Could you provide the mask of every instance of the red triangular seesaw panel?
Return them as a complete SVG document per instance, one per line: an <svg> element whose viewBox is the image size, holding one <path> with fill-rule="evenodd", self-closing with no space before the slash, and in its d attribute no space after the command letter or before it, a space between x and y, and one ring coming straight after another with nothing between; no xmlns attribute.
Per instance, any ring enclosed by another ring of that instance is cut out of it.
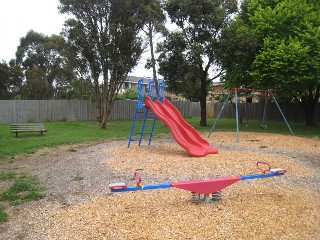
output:
<svg viewBox="0 0 320 240"><path fill-rule="evenodd" d="M171 183L173 187L185 190L202 194L208 194L220 191L222 189L229 186L230 185L241 180L241 178L239 177L224 177L220 178L203 180L192 180L176 182L171 182Z"/></svg>

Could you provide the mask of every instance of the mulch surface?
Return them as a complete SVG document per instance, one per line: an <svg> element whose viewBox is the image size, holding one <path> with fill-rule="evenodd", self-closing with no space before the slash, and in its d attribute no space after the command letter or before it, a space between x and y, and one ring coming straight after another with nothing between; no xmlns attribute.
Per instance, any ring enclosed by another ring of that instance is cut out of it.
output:
<svg viewBox="0 0 320 240"><path fill-rule="evenodd" d="M29 172L37 176L44 185L46 195L44 199L19 206L5 206L10 219L7 223L0 225L0 239L198 239L320 239L320 140L265 133L241 133L241 142L236 144L235 133L222 133L212 133L208 140L220 153L199 158L189 156L170 136L154 138L150 146L143 144L139 147L134 144L128 149L126 141L109 141L92 144L83 144L75 146L64 146L54 149L44 149L33 155L21 157L12 163L1 163L1 169ZM120 193L109 193L108 184L115 182L125 182L133 186L133 173L135 169L142 169L143 184L147 184L196 179L205 179L232 175L236 176L257 173L256 161L268 162L272 167L286 168L287 172L284 176L271 178L259 179L238 182L222 190L222 199L211 204L193 203L190 192L172 188L166 189Z"/></svg>

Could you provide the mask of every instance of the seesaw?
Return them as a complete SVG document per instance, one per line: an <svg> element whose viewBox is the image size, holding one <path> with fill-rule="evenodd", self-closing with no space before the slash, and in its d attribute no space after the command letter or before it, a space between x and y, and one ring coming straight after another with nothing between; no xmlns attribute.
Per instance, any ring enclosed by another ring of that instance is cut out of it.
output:
<svg viewBox="0 0 320 240"><path fill-rule="evenodd" d="M113 192L124 192L144 190L164 189L173 187L189 191L192 193L192 201L196 203L201 202L201 194L204 195L203 199L204 203L210 203L221 199L221 195L219 191L241 180L249 180L253 179L273 177L277 176L281 176L285 174L287 170L280 168L275 168L271 169L271 167L268 163L262 162L257 162L257 167L261 173L238 176L234 176L222 177L212 179L200 180L191 180L179 181L164 183L142 185L141 173L141 169L137 169L134 175L135 184L132 186L127 186L127 184L122 182L109 184L109 189Z"/></svg>

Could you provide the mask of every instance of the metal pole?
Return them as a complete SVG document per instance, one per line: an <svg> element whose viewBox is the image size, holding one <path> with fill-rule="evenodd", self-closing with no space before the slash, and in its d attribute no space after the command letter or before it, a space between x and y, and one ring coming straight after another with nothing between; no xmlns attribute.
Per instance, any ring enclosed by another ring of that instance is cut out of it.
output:
<svg viewBox="0 0 320 240"><path fill-rule="evenodd" d="M238 102L237 89L235 89L235 100L236 104L235 102L236 106L236 127L237 129L236 138L238 144L240 140L239 125L239 119L238 106Z"/></svg>
<svg viewBox="0 0 320 240"><path fill-rule="evenodd" d="M272 93L273 100L275 101L275 102L282 116L282 117L284 120L291 134L291 135L295 135L294 134L291 128L284 115L276 99Z"/></svg>
<svg viewBox="0 0 320 240"><path fill-rule="evenodd" d="M172 184L170 183L161 183L157 184L151 184L143 186L129 186L125 188L121 189L116 189L110 190L113 192L128 192L132 191L147 190L162 189L167 188L171 188L172 186Z"/></svg>
<svg viewBox="0 0 320 240"><path fill-rule="evenodd" d="M241 180L248 180L260 178L266 178L271 177L282 176L285 174L283 173L278 174L273 172L268 172L270 173L262 174L256 174L244 175L240 176Z"/></svg>
<svg viewBox="0 0 320 240"><path fill-rule="evenodd" d="M214 130L215 126L221 115L225 107L227 102L229 99L231 92L229 92L225 101L215 121L209 133L208 138L209 138L211 134Z"/></svg>

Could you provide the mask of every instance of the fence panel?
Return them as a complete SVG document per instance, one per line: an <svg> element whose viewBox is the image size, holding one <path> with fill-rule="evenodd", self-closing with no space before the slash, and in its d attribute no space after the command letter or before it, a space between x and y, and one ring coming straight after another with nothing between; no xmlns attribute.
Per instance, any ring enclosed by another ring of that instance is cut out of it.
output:
<svg viewBox="0 0 320 240"><path fill-rule="evenodd" d="M0 123L38 122L49 121L82 121L95 120L92 105L90 101L84 100L0 100ZM133 116L134 110L137 102L133 100L116 100L110 115L109 120L131 120ZM264 103L239 103L239 111L243 119L257 120L261 120L263 115ZM279 103L280 107L288 121L305 121L305 115L301 104L293 103ZM199 102L180 101L172 101L173 105L179 110L184 118L199 117L201 111ZM268 103L267 110L266 120L282 120L282 117L275 103ZM214 118L218 115L223 103L217 103L207 102L207 118ZM228 103L221 115L221 118L235 118L235 105ZM316 122L320 122L320 103L318 103L315 113L315 118Z"/></svg>
<svg viewBox="0 0 320 240"><path fill-rule="evenodd" d="M56 121L71 121L94 120L92 113L91 103L86 100L0 100L0 123L8 123L31 122Z"/></svg>
<svg viewBox="0 0 320 240"><path fill-rule="evenodd" d="M109 117L109 120L131 120L133 117L134 112L137 101L135 100L116 100L114 104L113 108Z"/></svg>

